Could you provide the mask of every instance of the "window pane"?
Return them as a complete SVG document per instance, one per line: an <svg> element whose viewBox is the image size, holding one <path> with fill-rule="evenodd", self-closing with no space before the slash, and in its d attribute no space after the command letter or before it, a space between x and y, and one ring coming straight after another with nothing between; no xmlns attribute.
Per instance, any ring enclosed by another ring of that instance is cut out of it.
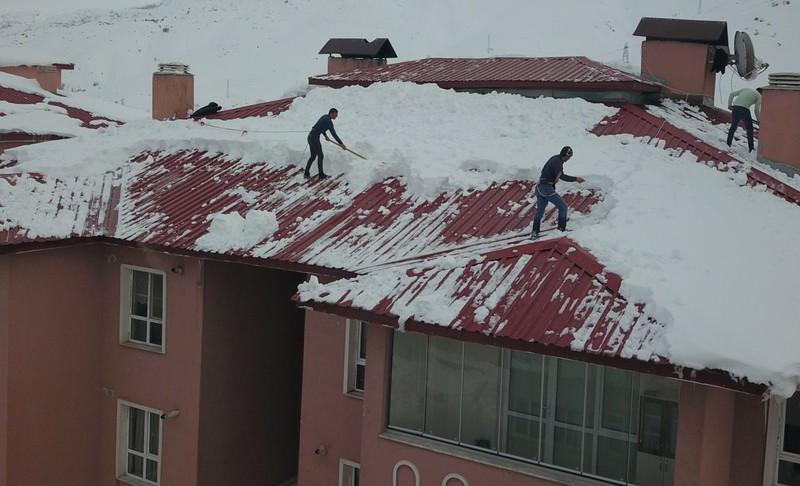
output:
<svg viewBox="0 0 800 486"><path fill-rule="evenodd" d="M557 363L557 375L556 408L555 417L557 421L575 425L582 425L584 421L584 399L585 377L586 365L582 363L559 359Z"/></svg>
<svg viewBox="0 0 800 486"><path fill-rule="evenodd" d="M150 323L150 338L149 343L155 345L159 345L159 346L163 344L163 338L162 334L163 330L163 325L156 323Z"/></svg>
<svg viewBox="0 0 800 486"><path fill-rule="evenodd" d="M534 460L539 460L539 444L540 424L539 420L513 416L509 416L507 423L506 452L509 454Z"/></svg>
<svg viewBox="0 0 800 486"><path fill-rule="evenodd" d="M486 449L497 450L498 425L498 415L500 395L500 368L501 352L499 348L471 343L464 343L464 381L463 386L461 443L481 447Z"/></svg>
<svg viewBox="0 0 800 486"><path fill-rule="evenodd" d="M132 270L131 307L131 313L141 317L148 317L148 306L149 284L149 274L141 271Z"/></svg>
<svg viewBox="0 0 800 486"><path fill-rule="evenodd" d="M542 374L543 356L517 351L511 351L510 366L508 410L535 416L541 416Z"/></svg>
<svg viewBox="0 0 800 486"><path fill-rule="evenodd" d="M797 393L786 401L785 410L785 422L783 444L783 451L800 454L800 393Z"/></svg>
<svg viewBox="0 0 800 486"><path fill-rule="evenodd" d="M359 322L359 358L366 359L367 341L367 325L363 324L364 323Z"/></svg>
<svg viewBox="0 0 800 486"><path fill-rule="evenodd" d="M147 322L139 319L131 319L130 339L143 342L147 342Z"/></svg>
<svg viewBox="0 0 800 486"><path fill-rule="evenodd" d="M396 427L422 432L424 420L425 386L427 351L427 337L421 334L396 331L393 334L390 397L389 424Z"/></svg>
<svg viewBox="0 0 800 486"><path fill-rule="evenodd" d="M359 391L364 391L365 373L365 365L356 365L356 372L355 389Z"/></svg>
<svg viewBox="0 0 800 486"><path fill-rule="evenodd" d="M639 449L644 452L657 455L661 455L662 434L662 425L664 410L664 402L660 400L647 397L643 397L641 403L639 445Z"/></svg>
<svg viewBox="0 0 800 486"><path fill-rule="evenodd" d="M793 486L800 486L800 464L790 462L781 460L779 461L778 474L778 481L780 485Z"/></svg>
<svg viewBox="0 0 800 486"><path fill-rule="evenodd" d="M160 417L158 414L150 412L149 417L149 446L148 453L155 455L159 455L159 433Z"/></svg>
<svg viewBox="0 0 800 486"><path fill-rule="evenodd" d="M152 287L151 291L152 297L152 308L150 317L156 319L161 319L163 316L163 301L164 277L159 274L150 274L152 281Z"/></svg>
<svg viewBox="0 0 800 486"><path fill-rule="evenodd" d="M143 477L143 458L134 454L128 453L128 462L127 473L139 477Z"/></svg>
<svg viewBox="0 0 800 486"><path fill-rule="evenodd" d="M568 429L563 427L555 427L553 441L553 464L563 467L580 471L582 459L582 438L583 434L580 431Z"/></svg>
<svg viewBox="0 0 800 486"><path fill-rule="evenodd" d="M603 477L623 481L628 481L627 472L635 470L635 464L632 464L628 461L635 461L635 457L628 441L621 440L600 436L598 440L597 453L596 474Z"/></svg>
<svg viewBox="0 0 800 486"><path fill-rule="evenodd" d="M158 462L148 459L146 462L146 473L145 478L151 481L156 482L158 477Z"/></svg>
<svg viewBox="0 0 800 486"><path fill-rule="evenodd" d="M142 410L130 407L129 412L128 441L128 449L142 453L144 452L145 428L145 412Z"/></svg>
<svg viewBox="0 0 800 486"><path fill-rule="evenodd" d="M425 432L435 436L456 441L459 437L459 415L461 388L462 342L438 337L429 337L427 381L426 391Z"/></svg>
<svg viewBox="0 0 800 486"><path fill-rule="evenodd" d="M603 428L627 433L630 431L631 415L631 402L633 383L633 373L628 371L619 370L611 368L605 368L603 371L603 382L602 413L601 424Z"/></svg>

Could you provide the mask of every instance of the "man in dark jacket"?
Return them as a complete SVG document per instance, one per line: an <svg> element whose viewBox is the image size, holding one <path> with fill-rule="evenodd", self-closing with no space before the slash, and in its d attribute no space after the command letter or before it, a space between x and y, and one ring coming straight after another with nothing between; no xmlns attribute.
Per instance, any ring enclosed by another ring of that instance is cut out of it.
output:
<svg viewBox="0 0 800 486"><path fill-rule="evenodd" d="M539 237L541 220L543 216L548 203L552 203L558 208L558 229L562 231L566 231L567 213L568 209L566 204L561 197L555 190L556 183L561 179L570 182L584 183L585 179L581 177L575 177L563 173L563 164L569 160L573 154L572 147L566 146L561 149L559 154L553 156L547 161L542 170L540 178L535 188L535 192L537 200L537 207L533 222L532 237L535 238Z"/></svg>
<svg viewBox="0 0 800 486"><path fill-rule="evenodd" d="M311 155L307 162L304 174L305 178L310 178L310 168L315 158L317 158L319 180L323 180L330 177L324 173L323 166L323 160L324 156L321 145L320 139L320 135L324 136L326 140L330 140L325 132L329 131L342 149L346 149L345 145L338 136L334 128L333 121L338 117L338 110L332 107L327 114L320 117L309 133L307 139L310 149Z"/></svg>

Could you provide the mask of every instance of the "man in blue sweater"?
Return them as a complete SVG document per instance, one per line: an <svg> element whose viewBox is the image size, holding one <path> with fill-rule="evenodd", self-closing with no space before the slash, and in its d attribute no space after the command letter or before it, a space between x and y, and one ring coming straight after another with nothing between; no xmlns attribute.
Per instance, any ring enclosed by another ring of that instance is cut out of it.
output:
<svg viewBox="0 0 800 486"><path fill-rule="evenodd" d="M324 136L326 140L330 140L325 132L329 131L342 149L346 149L345 145L338 136L334 128L333 121L338 117L338 110L332 107L327 114L320 117L309 133L307 139L310 149L311 154L305 169L304 175L305 179L310 177L310 168L315 158L317 158L319 180L323 180L330 177L324 173L323 166L323 160L324 156L320 140L320 135Z"/></svg>
<svg viewBox="0 0 800 486"><path fill-rule="evenodd" d="M582 177L575 177L563 173L563 164L569 160L573 154L572 147L566 146L561 149L559 154L553 156L547 161L542 170L540 178L535 188L535 192L537 200L537 207L534 218L531 237L538 238L540 231L541 220L543 216L548 203L552 203L558 208L558 228L561 232L566 230L567 214L568 209L566 204L561 197L555 190L555 185L560 179L565 181L582 183L586 180Z"/></svg>

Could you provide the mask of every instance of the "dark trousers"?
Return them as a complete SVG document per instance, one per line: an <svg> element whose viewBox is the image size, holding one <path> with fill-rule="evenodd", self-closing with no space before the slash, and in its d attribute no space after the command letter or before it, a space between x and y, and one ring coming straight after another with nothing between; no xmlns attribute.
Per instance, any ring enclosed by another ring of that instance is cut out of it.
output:
<svg viewBox="0 0 800 486"><path fill-rule="evenodd" d="M324 154L323 153L319 135L309 134L307 138L308 144L310 148L310 157L307 162L305 170L305 173L309 175L311 166L315 158L317 158L318 171L320 176L324 176L323 165Z"/></svg>
<svg viewBox="0 0 800 486"><path fill-rule="evenodd" d="M744 121L747 135L749 151L754 150L754 128L750 110L751 109L740 106L733 106L732 111L732 122L728 133L727 142L728 146L731 146L734 134L741 119Z"/></svg>

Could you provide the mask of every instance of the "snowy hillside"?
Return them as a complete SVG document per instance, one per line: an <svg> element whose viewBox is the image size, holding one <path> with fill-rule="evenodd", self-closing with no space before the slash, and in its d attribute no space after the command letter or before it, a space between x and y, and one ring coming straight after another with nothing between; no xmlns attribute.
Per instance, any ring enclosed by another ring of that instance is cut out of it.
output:
<svg viewBox="0 0 800 486"><path fill-rule="evenodd" d="M430 57L455 57L583 55L638 74L641 38L631 35L642 16L727 21L730 41L737 30L749 32L758 56L771 65L769 72L799 71L795 50L800 43L800 31L793 26L800 17L800 3L789 0L675 0L668 2L652 0L600 0L582 3L579 10L570 2L533 2L529 0L500 0L492 3L479 0L398 0L393 2L369 0L236 0L227 3L208 0L72 0L66 3L49 0L3 0L0 4L0 61L13 57L18 48L55 62L74 62L77 68L64 74L65 90L113 101L150 112L151 75L160 61L188 63L195 77L195 101L201 106L212 100L228 108L297 94L307 89L307 77L326 72L326 56L316 54L331 37L388 38L399 56L394 62ZM767 84L766 75L748 84L729 70L718 78L717 105L724 106L729 92L743 85ZM626 43L628 63L623 62Z"/></svg>

